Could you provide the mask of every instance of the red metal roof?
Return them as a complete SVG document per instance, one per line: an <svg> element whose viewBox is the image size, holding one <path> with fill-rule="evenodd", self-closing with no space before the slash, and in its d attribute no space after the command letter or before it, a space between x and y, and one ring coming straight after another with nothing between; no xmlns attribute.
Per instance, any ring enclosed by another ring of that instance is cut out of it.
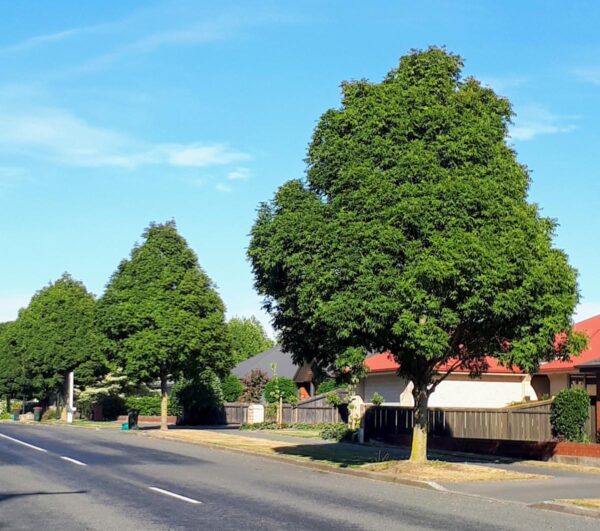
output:
<svg viewBox="0 0 600 531"><path fill-rule="evenodd" d="M384 372L394 372L398 370L399 366L390 354L386 352L374 355L365 360L365 364L371 373ZM486 360L488 367L485 372L489 374L519 374L524 372L517 368L510 369L499 364L499 363L494 357L487 357ZM451 361L447 363L437 367L438 372L446 372L452 363ZM470 369L462 367L454 370L453 372L460 373L468 373Z"/></svg>
<svg viewBox="0 0 600 531"><path fill-rule="evenodd" d="M598 315L575 324L574 329L578 331L583 331L587 333L589 337L589 344L588 349L579 356L567 361L556 361L545 363L540 366L539 373L558 372L566 372L575 370L576 366L581 364L588 363L594 360L600 360L600 315ZM374 355L369 357L365 360L365 364L371 373L384 372L394 372L398 370L399 366L388 352ZM484 372L494 374L520 374L524 372L517 368L510 369L499 364L498 360L492 357L487 357L486 361L489 368ZM438 366L438 372L446 372L451 362ZM453 371L459 373L467 373L470 371L466 368L460 368Z"/></svg>
<svg viewBox="0 0 600 531"><path fill-rule="evenodd" d="M592 361L600 359L600 314L575 324L573 330L586 332L589 338L589 342L588 349L582 352L580 356L574 357L566 361L553 361L541 365L539 373L560 372L566 372L573 371L577 365L588 363Z"/></svg>

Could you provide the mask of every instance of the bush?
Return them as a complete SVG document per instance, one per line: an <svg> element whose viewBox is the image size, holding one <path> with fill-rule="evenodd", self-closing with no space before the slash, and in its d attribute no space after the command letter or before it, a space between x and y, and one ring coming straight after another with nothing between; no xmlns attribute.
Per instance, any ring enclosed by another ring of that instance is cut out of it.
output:
<svg viewBox="0 0 600 531"><path fill-rule="evenodd" d="M568 389L564 389L559 392L551 406L551 422L553 433L556 437L569 441L582 442L585 440L584 426L589 414L590 399L585 388L573 387Z"/></svg>
<svg viewBox="0 0 600 531"><path fill-rule="evenodd" d="M282 397L285 404L297 398L297 389L296 385L292 379L285 377L277 376L273 378L265 385L264 392L265 399L270 403L275 403L279 401L280 397Z"/></svg>
<svg viewBox="0 0 600 531"><path fill-rule="evenodd" d="M2 411L0 414L0 420L8 420L12 419L12 414L7 411Z"/></svg>
<svg viewBox="0 0 600 531"><path fill-rule="evenodd" d="M343 402L343 401L339 394L335 391L332 391L327 394L326 400L330 405L335 406L340 406Z"/></svg>
<svg viewBox="0 0 600 531"><path fill-rule="evenodd" d="M345 439L351 439L355 431L349 429L348 425L344 423L334 423L326 426L321 430L320 435L322 439L329 440L335 440L339 442Z"/></svg>
<svg viewBox="0 0 600 531"><path fill-rule="evenodd" d="M244 386L244 392L242 396L242 401L256 403L260 403L262 400L264 389L269 379L268 375L264 372L258 369L254 369L242 379L242 383Z"/></svg>
<svg viewBox="0 0 600 531"><path fill-rule="evenodd" d="M60 419L60 417L58 409L54 408L47 408L43 413L41 417L42 422L43 421L50 421Z"/></svg>
<svg viewBox="0 0 600 531"><path fill-rule="evenodd" d="M322 382L321 382L317 388L316 393L317 395L324 394L328 393L337 389L338 387L335 380L333 379L327 379Z"/></svg>
<svg viewBox="0 0 600 531"><path fill-rule="evenodd" d="M284 429L290 427L286 423L282 423L281 427L278 426L276 422L272 421L266 421L264 422L251 424L245 423L240 425L239 429L242 430L252 431L269 430Z"/></svg>
<svg viewBox="0 0 600 531"><path fill-rule="evenodd" d="M185 422L195 423L206 422L211 422L212 414L223 405L223 393L220 380L212 370L207 369L195 378L178 382L173 388L172 396L174 413L182 416Z"/></svg>
<svg viewBox="0 0 600 531"><path fill-rule="evenodd" d="M133 411L137 411L140 416L161 416L161 397L158 393L153 395L143 396L130 396L125 398L125 412ZM167 406L167 411L169 415L177 415L177 411L172 399L173 398L169 398Z"/></svg>
<svg viewBox="0 0 600 531"><path fill-rule="evenodd" d="M235 402L241 397L244 392L244 386L240 380L234 375L230 374L223 379L221 384L223 393L223 398L225 402Z"/></svg>
<svg viewBox="0 0 600 531"><path fill-rule="evenodd" d="M105 419L110 420L115 420L118 416L126 413L126 407L125 400L123 397L116 395L109 395L103 397L99 403L102 407L103 415Z"/></svg>
<svg viewBox="0 0 600 531"><path fill-rule="evenodd" d="M374 392L370 400L373 405L378 406L379 406L384 403L384 397L380 394L378 392Z"/></svg>

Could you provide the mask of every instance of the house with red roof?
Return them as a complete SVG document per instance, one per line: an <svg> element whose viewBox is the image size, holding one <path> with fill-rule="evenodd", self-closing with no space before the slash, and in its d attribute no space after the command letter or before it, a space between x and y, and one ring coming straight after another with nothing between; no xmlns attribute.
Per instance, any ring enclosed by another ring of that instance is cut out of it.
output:
<svg viewBox="0 0 600 531"><path fill-rule="evenodd" d="M574 324L575 330L587 332L589 339L589 348L579 356L566 361L553 361L542 364L536 374L528 374L517 368L510 369L499 364L497 360L491 357L486 359L486 369L480 377L472 378L467 368L456 369L440 384L430 398L429 407L499 408L515 402L532 401L556 395L561 389L575 385L584 385L591 397L596 397L597 393L596 381L600 372L600 315ZM365 402L369 402L374 393L378 393L384 397L385 403L413 407L412 383L397 376L398 365L389 353L380 353L369 357L364 361L370 373L359 383L357 392ZM438 371L441 375L447 371L447 366L439 366Z"/></svg>

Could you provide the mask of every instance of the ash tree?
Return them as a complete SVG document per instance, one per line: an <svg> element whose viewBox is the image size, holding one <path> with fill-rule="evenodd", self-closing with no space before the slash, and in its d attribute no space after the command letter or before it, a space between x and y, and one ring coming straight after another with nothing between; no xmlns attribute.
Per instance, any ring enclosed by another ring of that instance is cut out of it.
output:
<svg viewBox="0 0 600 531"><path fill-rule="evenodd" d="M22 374L27 379L31 394L44 401L55 393L62 397L65 403L67 395L67 374L75 370L77 384L81 386L92 384L106 371L106 361L103 351L103 338L95 326L94 319L96 300L93 294L88 291L83 283L72 278L68 273L64 273L58 280L37 292L32 298L27 308L20 311L18 318L14 325L13 343L19 352Z"/></svg>
<svg viewBox="0 0 600 531"><path fill-rule="evenodd" d="M228 373L233 363L230 353L223 303L213 283L199 265L197 257L177 231L175 223L171 221L163 224L152 224L144 231L142 244L134 246L129 259L123 260L111 278L99 303L97 315L98 324L111 342L113 357L131 379L141 383L152 383L159 380L161 389L161 429L167 429L168 380L176 381L182 377L192 379L210 368L220 378Z"/></svg>
<svg viewBox="0 0 600 531"><path fill-rule="evenodd" d="M258 290L285 347L299 360L314 360L320 366L332 366L357 352L388 351L400 365L399 374L412 381L415 418L411 461L426 461L428 399L442 380L460 366L477 375L486 370L486 356L497 357L503 364L533 371L542 360L579 353L586 340L572 331L571 315L578 301L576 275L564 252L552 246L556 221L543 217L536 206L526 200L530 180L526 166L519 163L507 136L512 114L510 102L472 78L461 78L462 58L435 47L406 54L380 84L361 80L342 83L342 106L324 112L318 123L308 150L306 180L291 180L279 188L273 200L260 206L248 250ZM448 373L436 370L445 363Z"/></svg>

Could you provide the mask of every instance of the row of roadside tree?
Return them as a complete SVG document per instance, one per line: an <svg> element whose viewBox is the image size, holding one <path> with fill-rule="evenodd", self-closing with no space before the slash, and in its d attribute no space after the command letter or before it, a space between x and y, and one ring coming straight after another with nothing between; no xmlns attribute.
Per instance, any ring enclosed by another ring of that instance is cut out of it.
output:
<svg viewBox="0 0 600 531"><path fill-rule="evenodd" d="M8 410L11 398L37 398L43 407L57 396L60 404L66 395L66 375L75 370L77 385L80 389L92 387L107 378L133 385L160 385L162 427L166 428L169 388L176 381L181 395L194 399L194 395L210 386L211 381L224 379L236 363L273 345L256 319L235 318L226 323L224 305L212 281L200 266L196 255L177 230L173 221L162 224L152 224L144 231L142 243L134 246L129 257L121 261L108 283L102 296L98 299L80 282L65 273L61 278L37 292L15 321L0 324L0 394L7 399Z"/></svg>

